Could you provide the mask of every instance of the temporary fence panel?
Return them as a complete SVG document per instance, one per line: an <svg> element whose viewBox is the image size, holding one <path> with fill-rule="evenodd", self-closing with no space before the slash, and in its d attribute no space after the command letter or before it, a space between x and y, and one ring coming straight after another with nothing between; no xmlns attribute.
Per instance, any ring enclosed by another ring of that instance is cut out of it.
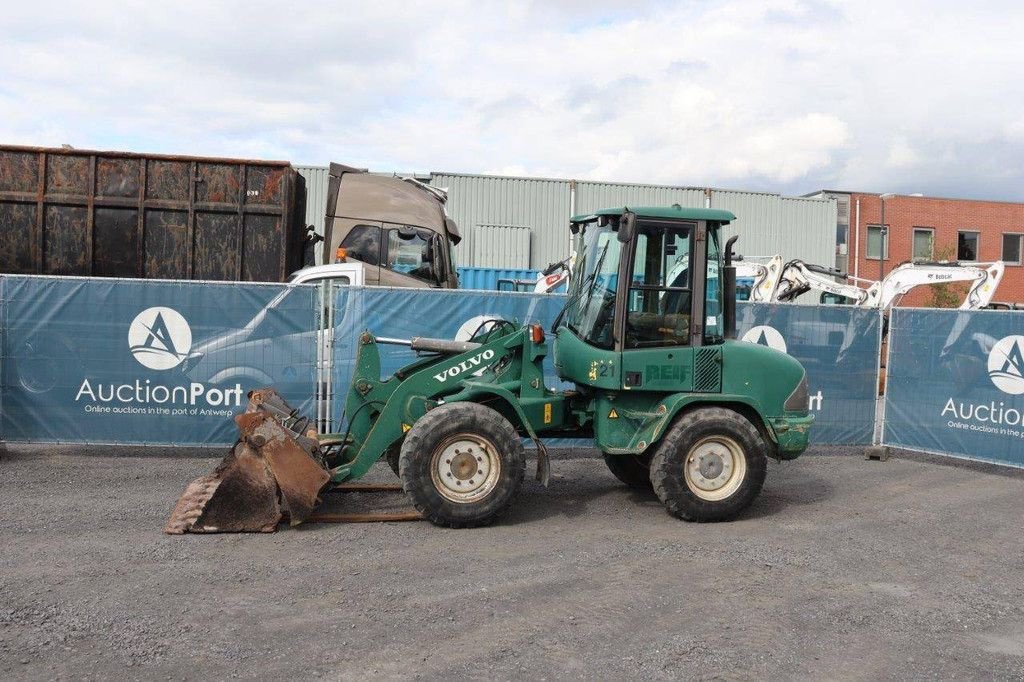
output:
<svg viewBox="0 0 1024 682"><path fill-rule="evenodd" d="M485 318L499 318L517 323L540 322L547 331L565 302L566 296L474 291L234 284L20 276L0 277L0 315L2 319L2 435L4 440L204 445L229 443L236 432L229 417L244 408L246 391L273 384L302 414L315 415L321 428L339 428L360 334L364 329L381 336L454 338L463 325L470 332ZM745 339L784 349L801 361L808 370L812 409L818 417L811 440L821 443L864 443L871 442L880 326L878 312L842 307L739 304L739 331ZM412 361L416 355L405 346L379 345L384 377ZM548 386L561 388L550 359L545 365Z"/></svg>
<svg viewBox="0 0 1024 682"><path fill-rule="evenodd" d="M915 309L894 309L890 320L883 441L887 445L1024 468L1024 312Z"/></svg>
<svg viewBox="0 0 1024 682"><path fill-rule="evenodd" d="M311 414L318 338L314 320L316 287L302 286L7 276L3 278L3 405L0 432L7 441L208 445L231 443L237 432L230 417L245 407L248 390L273 384L293 406Z"/></svg>
<svg viewBox="0 0 1024 682"><path fill-rule="evenodd" d="M816 417L811 433L811 442L826 444L871 444L874 427L881 337L881 318L878 311L844 306L822 306L783 304L741 303L737 304L737 333L742 340L762 344L786 352L801 362L807 371L811 411Z"/></svg>

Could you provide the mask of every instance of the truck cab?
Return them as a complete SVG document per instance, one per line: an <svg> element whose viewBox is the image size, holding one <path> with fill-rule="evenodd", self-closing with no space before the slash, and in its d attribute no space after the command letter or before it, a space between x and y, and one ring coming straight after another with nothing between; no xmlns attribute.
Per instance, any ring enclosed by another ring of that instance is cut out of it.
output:
<svg viewBox="0 0 1024 682"><path fill-rule="evenodd" d="M405 287L458 288L453 248L461 239L456 223L445 214L446 192L412 179L372 174L362 170L332 162L330 166L323 257L323 263L356 262L363 265L366 285Z"/></svg>

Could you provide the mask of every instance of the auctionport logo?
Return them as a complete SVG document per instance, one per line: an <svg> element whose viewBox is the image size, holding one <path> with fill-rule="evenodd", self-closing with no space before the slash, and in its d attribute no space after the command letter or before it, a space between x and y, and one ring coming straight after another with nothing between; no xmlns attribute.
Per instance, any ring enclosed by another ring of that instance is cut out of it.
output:
<svg viewBox="0 0 1024 682"><path fill-rule="evenodd" d="M741 340L747 342L763 345L782 352L787 352L787 346L783 336L778 330L770 326L764 325L753 327L744 334Z"/></svg>
<svg viewBox="0 0 1024 682"><path fill-rule="evenodd" d="M1015 335L1005 337L996 343L989 354L987 366L990 379L997 388L1007 394L1016 395L1024 394L1024 336Z"/></svg>
<svg viewBox="0 0 1024 682"><path fill-rule="evenodd" d="M169 384L142 377L116 377L109 381L95 380L85 376L74 398L75 402L84 402L84 412L98 414L146 414L170 416L182 415L193 416L229 416L234 412L229 408L241 406L243 388L239 382L232 387L217 387L194 381L183 384L180 378L173 378ZM134 318L128 328L128 343L131 353L142 366L154 370L168 370L179 366L192 350L192 331L183 315L171 308L158 306L145 309Z"/></svg>
<svg viewBox="0 0 1024 682"><path fill-rule="evenodd" d="M131 323L128 333L129 348L136 360L145 367L155 370L167 370L178 366L185 358L191 349L192 341L191 329L183 316L173 309L166 307L151 307L139 313Z"/></svg>

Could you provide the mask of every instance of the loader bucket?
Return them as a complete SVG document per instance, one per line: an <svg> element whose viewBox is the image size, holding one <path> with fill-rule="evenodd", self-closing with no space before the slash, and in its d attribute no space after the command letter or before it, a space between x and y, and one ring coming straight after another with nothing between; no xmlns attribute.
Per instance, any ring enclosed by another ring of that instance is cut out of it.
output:
<svg viewBox="0 0 1024 682"><path fill-rule="evenodd" d="M238 440L213 473L191 481L177 503L164 530L168 534L230 532L273 532L286 517L292 525L297 525L310 516L320 502L319 493L331 477L323 463L317 442L310 434L303 433L310 422L296 414L273 389L266 388L249 393L250 401L246 411L234 418L240 432Z"/></svg>

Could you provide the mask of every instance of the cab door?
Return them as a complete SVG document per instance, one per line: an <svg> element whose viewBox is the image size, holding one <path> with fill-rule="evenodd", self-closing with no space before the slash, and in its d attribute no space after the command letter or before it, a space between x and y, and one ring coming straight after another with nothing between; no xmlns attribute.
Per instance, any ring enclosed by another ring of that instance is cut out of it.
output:
<svg viewBox="0 0 1024 682"><path fill-rule="evenodd" d="M345 234L338 245L344 249L346 260L358 261L364 265L365 285L381 285L381 272L383 231L381 222L361 220L335 219L335 227ZM336 262L336 258L332 258L330 262Z"/></svg>
<svg viewBox="0 0 1024 682"><path fill-rule="evenodd" d="M693 391L694 342L703 329L694 323L694 314L702 315L703 295L695 298L694 291L703 291L703 242L698 222L675 222L667 223L639 221L631 249L630 270L623 321L619 336L622 350L622 389L630 391L675 392Z"/></svg>

